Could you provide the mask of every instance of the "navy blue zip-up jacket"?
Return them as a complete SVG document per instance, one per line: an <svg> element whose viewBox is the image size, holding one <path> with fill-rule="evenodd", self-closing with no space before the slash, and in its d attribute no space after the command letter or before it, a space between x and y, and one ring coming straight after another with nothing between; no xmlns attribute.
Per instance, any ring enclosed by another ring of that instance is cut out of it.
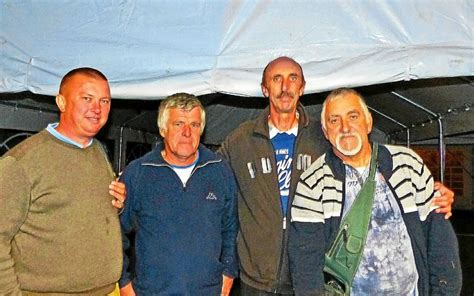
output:
<svg viewBox="0 0 474 296"><path fill-rule="evenodd" d="M125 182L127 190L126 206L120 218L121 222L124 251L124 265L120 284L121 288L131 281L137 295L221 295L222 275L236 278L238 271L238 262L236 254L236 238L238 227L236 204L236 187L234 175L227 162L219 156L203 146L199 145L199 159L187 183L183 184L177 175L161 156L163 145L159 144L154 150L134 161L126 168L121 178ZM134 254L136 258L136 263L133 269L127 255L130 251L131 243L129 237L130 232L135 232Z"/></svg>

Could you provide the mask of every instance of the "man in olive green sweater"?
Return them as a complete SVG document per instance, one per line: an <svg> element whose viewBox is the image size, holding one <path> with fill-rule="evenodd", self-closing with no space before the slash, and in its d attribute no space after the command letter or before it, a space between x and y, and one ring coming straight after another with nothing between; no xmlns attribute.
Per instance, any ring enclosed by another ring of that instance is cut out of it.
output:
<svg viewBox="0 0 474 296"><path fill-rule="evenodd" d="M111 102L110 90L106 77L100 72L91 68L78 68L68 73L62 80L56 102L60 111L60 122L48 125L47 129L27 139L6 153L0 160L0 295L61 295L65 294L86 295L104 295L113 291L115 283L120 277L122 265L121 236L116 208L122 207L125 193L124 185L114 181L114 174L106 155L101 145L94 137L107 121Z"/></svg>

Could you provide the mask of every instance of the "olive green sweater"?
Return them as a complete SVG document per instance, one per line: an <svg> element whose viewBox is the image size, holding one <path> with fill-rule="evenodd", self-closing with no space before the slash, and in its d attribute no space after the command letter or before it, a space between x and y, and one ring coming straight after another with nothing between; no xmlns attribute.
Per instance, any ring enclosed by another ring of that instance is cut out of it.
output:
<svg viewBox="0 0 474 296"><path fill-rule="evenodd" d="M113 171L100 143L95 140L89 147L82 149L60 141L45 130L22 142L11 150L0 159L0 294L18 295L23 291L46 293L65 293L106 294L120 277L122 265L122 253L120 228L116 209L111 204L112 197L108 192L108 186L113 179Z"/></svg>

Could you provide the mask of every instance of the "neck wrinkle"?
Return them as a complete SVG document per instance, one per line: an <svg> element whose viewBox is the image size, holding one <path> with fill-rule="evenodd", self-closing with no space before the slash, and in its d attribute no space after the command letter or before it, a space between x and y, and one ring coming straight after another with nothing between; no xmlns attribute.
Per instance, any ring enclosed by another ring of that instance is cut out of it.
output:
<svg viewBox="0 0 474 296"><path fill-rule="evenodd" d="M164 148L161 152L161 154L163 158L169 165L176 166L188 166L192 164L196 161L198 157L198 153L195 153L195 155L192 161L186 160L181 163L178 158L170 159L167 154Z"/></svg>
<svg viewBox="0 0 474 296"><path fill-rule="evenodd" d="M296 113L296 112L292 113L284 113L282 114L274 113L269 116L268 122L271 124L280 131L287 131L289 130L298 124L298 117Z"/></svg>

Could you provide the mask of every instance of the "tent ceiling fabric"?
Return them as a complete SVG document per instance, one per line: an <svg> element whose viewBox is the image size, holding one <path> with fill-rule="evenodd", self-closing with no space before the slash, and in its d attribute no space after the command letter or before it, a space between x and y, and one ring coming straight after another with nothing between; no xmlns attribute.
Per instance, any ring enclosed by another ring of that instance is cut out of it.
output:
<svg viewBox="0 0 474 296"><path fill-rule="evenodd" d="M219 92L244 96L261 96L259 83L263 67L272 59L281 55L292 56L303 65L307 82L306 94L315 93L343 86L361 86L421 78L467 76L473 75L473 9L471 1L428 1L276 1L257 0L243 1L224 0L164 1L54 1L0 0L0 92L19 92L27 90L37 94L55 95L60 79L70 69L81 66L90 66L100 69L110 79L113 98L159 99L175 92L183 91L201 95Z"/></svg>

